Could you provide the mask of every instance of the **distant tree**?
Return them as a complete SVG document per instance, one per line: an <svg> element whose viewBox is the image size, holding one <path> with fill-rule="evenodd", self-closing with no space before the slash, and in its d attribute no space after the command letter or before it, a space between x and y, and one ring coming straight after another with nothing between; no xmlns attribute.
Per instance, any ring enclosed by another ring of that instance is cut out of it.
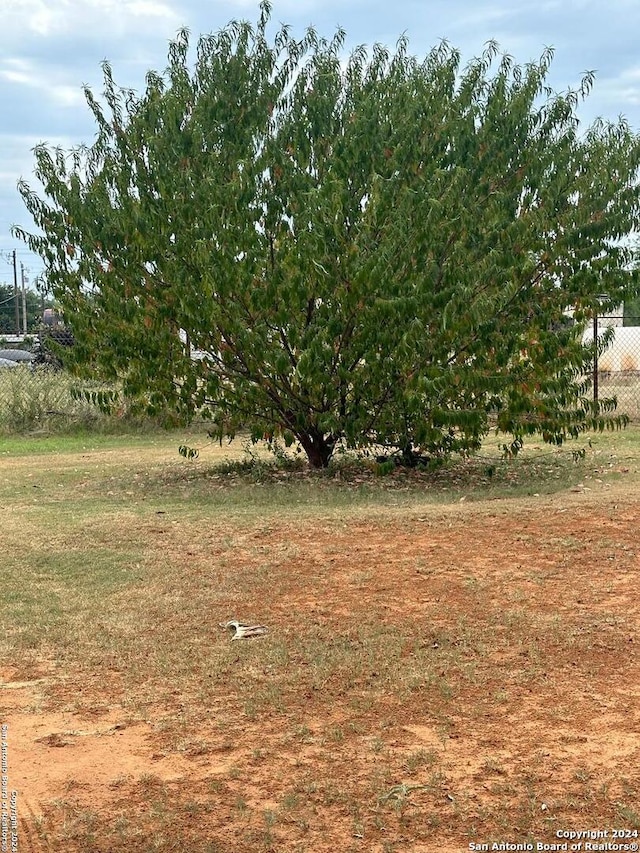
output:
<svg viewBox="0 0 640 853"><path fill-rule="evenodd" d="M0 284L0 334L5 333L15 333L15 325L14 293L13 288L5 284Z"/></svg>
<svg viewBox="0 0 640 853"><path fill-rule="evenodd" d="M623 120L579 131L575 108L593 84L588 74L576 91L554 94L545 83L552 56L547 49L538 62L519 67L493 44L463 69L458 52L443 42L421 61L408 54L404 38L392 54L380 45L355 50L345 65L341 30L328 42L311 29L297 42L285 26L268 42L269 5L263 2L258 26L233 22L219 33L199 38L194 68L189 65L187 32L171 43L166 73L148 72L144 94L118 89L105 62L105 108L88 88L85 93L99 130L94 145L67 151L36 148L37 176L46 189L44 201L23 182L19 191L42 234L16 231L45 261L53 291L74 331L76 369L122 379L127 394L144 398L151 408L169 404L189 413L205 407L220 438L245 424L254 436L299 441L313 467L327 465L339 441L350 447L387 446L410 459L417 453L473 452L495 422L516 452L527 434L557 444L591 426L620 425L609 400L595 405L587 399L590 352L580 343L580 322L589 317L604 284L612 306L639 289L634 252L618 239L637 225L640 141ZM563 324L563 312L574 307L577 326ZM191 346L206 355L194 361Z"/></svg>
<svg viewBox="0 0 640 853"><path fill-rule="evenodd" d="M640 297L635 297L637 298L625 301L624 306L624 315L623 326L633 326L635 327L640 326Z"/></svg>
<svg viewBox="0 0 640 853"><path fill-rule="evenodd" d="M0 334L16 334L14 286L6 284L0 284ZM43 308L43 300L41 295L31 289L27 289L25 294L27 310L28 331L32 332L37 326L42 316ZM20 318L20 330L23 330L23 312L22 291L18 294ZM51 300L45 300L45 306L51 304Z"/></svg>

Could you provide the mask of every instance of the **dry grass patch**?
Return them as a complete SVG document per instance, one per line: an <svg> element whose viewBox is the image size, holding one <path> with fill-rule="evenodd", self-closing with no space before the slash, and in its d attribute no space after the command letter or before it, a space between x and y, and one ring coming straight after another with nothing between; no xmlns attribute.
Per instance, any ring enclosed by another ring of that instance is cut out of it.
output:
<svg viewBox="0 0 640 853"><path fill-rule="evenodd" d="M15 457L8 475L19 491L1 534L7 553L2 602L4 685L0 692L0 713L11 731L10 779L18 794L24 849L83 851L343 850L410 851L465 849L471 841L552 842L557 827L612 826L640 829L637 724L640 711L637 513L638 491L631 445L622 451L632 459L621 466L601 444L579 473L587 488L538 497L469 502L434 500L415 484L406 492L369 497L347 480L263 486L238 475L236 486L202 466L167 466L166 446L130 455L109 450L58 456L50 469L41 458ZM234 643L218 624L234 617L269 625L267 637ZM28 502L20 482L39 469L39 499Z"/></svg>

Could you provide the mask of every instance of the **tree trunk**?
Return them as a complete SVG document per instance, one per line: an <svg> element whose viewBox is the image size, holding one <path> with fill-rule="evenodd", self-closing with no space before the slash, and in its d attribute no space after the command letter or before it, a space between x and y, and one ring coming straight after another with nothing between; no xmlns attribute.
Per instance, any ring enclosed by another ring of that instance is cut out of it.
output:
<svg viewBox="0 0 640 853"><path fill-rule="evenodd" d="M326 437L317 430L313 429L304 432L300 432L297 436L307 456L310 465L315 468L326 468L332 456L336 444L336 440L333 436Z"/></svg>

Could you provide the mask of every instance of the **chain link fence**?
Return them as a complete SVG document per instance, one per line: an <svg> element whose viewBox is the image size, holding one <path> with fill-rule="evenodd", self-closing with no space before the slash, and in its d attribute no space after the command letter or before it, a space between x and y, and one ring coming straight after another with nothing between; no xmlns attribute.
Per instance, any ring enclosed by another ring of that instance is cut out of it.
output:
<svg viewBox="0 0 640 853"><path fill-rule="evenodd" d="M78 394L78 383L65 373L56 369L56 358L36 346L36 354L32 364L39 364L41 368L35 371L27 361L0 369L0 431L23 432L66 428L81 425L89 427L101 419L100 410L88 399ZM586 343L600 337L608 329L612 329L612 342L593 361L593 395L595 400L613 397L617 398L619 412L627 414L632 421L640 422L640 318L620 315L595 316L592 324L585 330L584 339ZM90 386L97 395L105 386L84 382L84 391ZM58 341L63 345L73 345L71 340Z"/></svg>
<svg viewBox="0 0 640 853"><path fill-rule="evenodd" d="M0 367L0 434L14 434L64 432L80 429L98 429L104 424L105 416L84 392L88 387L94 396L100 394L104 386L98 383L79 383L66 373L45 365L35 369L27 362L23 362L14 367Z"/></svg>
<svg viewBox="0 0 640 853"><path fill-rule="evenodd" d="M612 329L613 339L605 351L595 357L593 368L593 394L595 400L616 397L618 402L618 411L627 414L633 421L640 422L640 316L632 317L620 314L594 317L593 326L585 331L584 339L589 342L601 337L606 330Z"/></svg>

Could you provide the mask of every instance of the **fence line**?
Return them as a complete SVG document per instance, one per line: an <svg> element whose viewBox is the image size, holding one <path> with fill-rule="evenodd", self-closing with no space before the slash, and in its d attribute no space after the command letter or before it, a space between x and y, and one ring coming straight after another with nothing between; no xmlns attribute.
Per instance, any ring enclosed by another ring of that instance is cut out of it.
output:
<svg viewBox="0 0 640 853"><path fill-rule="evenodd" d="M584 332L583 341L588 344L599 337L609 327L613 327L613 340L604 352L593 358L593 400L616 397L618 401L618 411L628 415L633 421L640 422L640 318L624 317L620 315L595 316L593 322ZM82 403L73 397L71 391L73 385L77 385L68 376L51 374L35 377L28 371L21 369L15 372L8 367L0 370L4 374L0 395L0 421L36 420L89 418L98 414L86 401Z"/></svg>
<svg viewBox="0 0 640 853"><path fill-rule="evenodd" d="M616 397L618 401L618 411L625 413L633 420L640 420L640 317L633 317L608 314L594 317L592 327L586 330L583 339L588 343L598 338L609 328L613 328L613 341L601 355L595 354L593 366L593 400L597 400L606 397Z"/></svg>

